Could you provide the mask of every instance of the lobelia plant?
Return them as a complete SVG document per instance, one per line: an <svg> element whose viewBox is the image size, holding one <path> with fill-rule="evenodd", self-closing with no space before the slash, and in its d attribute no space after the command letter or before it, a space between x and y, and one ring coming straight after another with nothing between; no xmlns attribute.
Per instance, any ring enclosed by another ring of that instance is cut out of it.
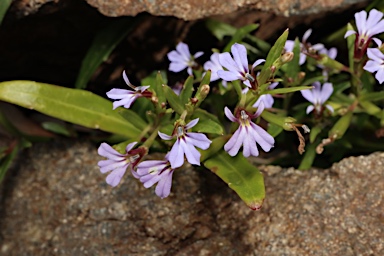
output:
<svg viewBox="0 0 384 256"><path fill-rule="evenodd" d="M155 72L143 80L140 86L133 86L124 70L122 77L131 90L113 88L105 94L115 102L110 102L89 92L28 81L13 81L0 83L0 99L39 111L58 118L88 127L104 130L120 136L122 142L113 146L103 142L98 149L98 154L107 159L98 162L102 174L108 173L105 181L115 188L129 172L148 189L156 184L155 192L161 199L171 195L173 173L182 173L184 164L203 166L212 171L228 184L251 209L259 210L265 197L264 179L255 162L295 165L304 170L314 165L324 166L340 159L344 152L363 147L370 151L383 149L384 123L384 94L380 86L384 80L384 48L377 36L384 32L383 12L373 9L368 13L360 10L355 16L357 30L350 24L343 30L348 56L341 56L335 47L328 48L322 43L310 44L308 40L312 33L311 29L304 33L301 39L288 40L288 30L284 31L272 46L249 34L258 27L254 23L238 29L216 21L208 20L206 25L221 42L230 39L221 52L216 48L203 66L196 60L204 54L200 51L192 55L187 44L180 42L167 56L170 62L169 69L172 73L183 72L185 79L169 87L165 71ZM55 99L51 95L66 95L65 100ZM156 158L158 152L162 153L162 157ZM288 135L282 131L295 132Z"/></svg>

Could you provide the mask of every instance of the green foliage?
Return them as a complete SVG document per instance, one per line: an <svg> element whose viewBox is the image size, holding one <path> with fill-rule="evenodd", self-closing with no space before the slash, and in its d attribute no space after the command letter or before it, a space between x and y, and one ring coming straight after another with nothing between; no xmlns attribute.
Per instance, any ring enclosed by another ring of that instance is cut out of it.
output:
<svg viewBox="0 0 384 256"><path fill-rule="evenodd" d="M260 208L265 197L265 191L263 175L260 172L255 166L249 163L247 159L240 154L235 157L229 156L227 152L222 151L205 161L204 165L214 173L220 177L223 181L227 183L229 187L235 191L239 196L251 209L256 210Z"/></svg>
<svg viewBox="0 0 384 256"><path fill-rule="evenodd" d="M4 17L6 13L12 2L12 0L4 0L0 1L0 24L1 24Z"/></svg>
<svg viewBox="0 0 384 256"><path fill-rule="evenodd" d="M103 62L107 60L110 55L117 45L127 36L130 31L134 28L138 21L130 17L125 18L120 18L113 21L109 24L96 35L82 62L81 68L79 74L75 83L75 87L81 89L86 88L88 82L96 70Z"/></svg>
<svg viewBox="0 0 384 256"><path fill-rule="evenodd" d="M29 109L33 109L53 117L90 128L97 129L117 134L123 135L129 138L137 137L141 131L137 126L137 120L133 119L128 122L121 116L117 112L112 110L112 103L105 99L90 92L86 91L66 88L48 84L31 81L9 81L0 83L0 100L18 105Z"/></svg>

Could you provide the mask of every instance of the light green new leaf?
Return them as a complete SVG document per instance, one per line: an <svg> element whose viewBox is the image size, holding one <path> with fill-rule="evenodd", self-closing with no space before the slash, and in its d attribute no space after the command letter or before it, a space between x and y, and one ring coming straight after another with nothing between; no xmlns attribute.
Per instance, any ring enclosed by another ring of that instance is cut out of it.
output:
<svg viewBox="0 0 384 256"><path fill-rule="evenodd" d="M298 168L300 170L306 170L310 168L311 167L316 156L316 150L317 144L313 143L311 143L305 150L305 152L300 164Z"/></svg>
<svg viewBox="0 0 384 256"><path fill-rule="evenodd" d="M269 78L271 74L271 70L270 69L273 64L281 55L285 45L288 35L288 29L284 31L284 32L277 40L271 49L268 54L264 65L262 69L258 78L258 84L265 84Z"/></svg>
<svg viewBox="0 0 384 256"><path fill-rule="evenodd" d="M18 105L29 109L33 109L53 117L76 124L117 134L123 135L130 138L138 136L141 131L136 125L137 120L133 119L129 122L127 121L115 111L112 110L112 103L105 99L90 92L77 89L71 89L53 85L31 81L9 81L0 83L0 100Z"/></svg>
<svg viewBox="0 0 384 256"><path fill-rule="evenodd" d="M300 86L296 87L280 88L277 89L269 90L264 91L263 94L269 94L273 95L278 94L284 94L293 92L298 91L309 89L311 89L314 87L310 86Z"/></svg>
<svg viewBox="0 0 384 256"><path fill-rule="evenodd" d="M209 159L204 162L205 166L227 183L230 188L234 190L245 203L253 210L257 210L261 208L265 195L264 179L258 168L248 162L248 161L241 153L232 158L226 151L221 151L220 153Z"/></svg>
<svg viewBox="0 0 384 256"><path fill-rule="evenodd" d="M197 123L193 128L194 131L202 133L210 133L214 134L223 135L224 131L223 127L218 123L214 121L209 119L210 120L202 120Z"/></svg>
<svg viewBox="0 0 384 256"><path fill-rule="evenodd" d="M76 88L84 89L95 71L109 56L117 45L123 40L135 25L137 23L137 19L134 19L130 17L125 18L121 18L117 19L112 22L105 28L100 31L95 37L82 62L79 74L75 83Z"/></svg>
<svg viewBox="0 0 384 256"><path fill-rule="evenodd" d="M348 54L349 64L349 68L351 71L352 73L354 70L354 56L355 40L356 36L357 35L353 34L349 36L348 35L347 40ZM350 30L354 30L353 26L349 23L348 23L347 27L347 31Z"/></svg>
<svg viewBox="0 0 384 256"><path fill-rule="evenodd" d="M183 112L185 108L180 99L176 94L170 87L166 85L162 85L164 94L170 106L172 107L175 112L181 115Z"/></svg>
<svg viewBox="0 0 384 256"><path fill-rule="evenodd" d="M4 17L9 7L12 2L12 0L1 0L0 3L0 24L1 24Z"/></svg>
<svg viewBox="0 0 384 256"><path fill-rule="evenodd" d="M184 83L183 89L182 90L180 94L180 97L181 101L183 104L187 104L192 95L194 89L193 86L194 77L193 76L189 76Z"/></svg>

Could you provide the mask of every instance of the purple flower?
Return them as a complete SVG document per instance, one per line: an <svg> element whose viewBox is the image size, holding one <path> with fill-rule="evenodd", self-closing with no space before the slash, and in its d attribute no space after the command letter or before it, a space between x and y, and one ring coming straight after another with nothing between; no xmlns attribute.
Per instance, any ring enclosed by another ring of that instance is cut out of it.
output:
<svg viewBox="0 0 384 256"><path fill-rule="evenodd" d="M211 70L211 75L210 82L215 81L219 79L219 77L216 71L223 70L222 66L220 65L219 58L220 53L213 53L210 58L210 60L205 63L203 67L204 67L204 70Z"/></svg>
<svg viewBox="0 0 384 256"><path fill-rule="evenodd" d="M314 88L313 89L303 90L301 92L302 96L314 105L307 106L306 113L308 114L314 110L318 114L320 114L323 110L323 106L324 104L329 98L333 92L333 87L331 83L324 83L322 87L320 83L321 82L316 82L312 84ZM324 106L331 112L333 112L333 108L329 105Z"/></svg>
<svg viewBox="0 0 384 256"><path fill-rule="evenodd" d="M137 165L137 172L132 170L133 176L141 181L146 189L152 186L156 183L158 183L155 190L156 195L162 198L162 199L169 196L172 184L172 180L173 170L170 166L169 160L147 160L149 161L144 161Z"/></svg>
<svg viewBox="0 0 384 256"><path fill-rule="evenodd" d="M255 79L249 72L247 54L245 46L240 44L236 43L231 47L231 52L234 58L227 52L223 53L219 55L219 63L229 71L221 70L217 71L217 76L226 81L230 81L241 80L246 86L251 88L251 82L255 82ZM252 66L252 70L258 65L266 60L258 59Z"/></svg>
<svg viewBox="0 0 384 256"><path fill-rule="evenodd" d="M371 60L368 60L364 67L365 70L371 73L377 72L375 76L376 79L381 85L384 81L384 55L379 49L375 48L368 48L367 52L368 58Z"/></svg>
<svg viewBox="0 0 384 256"><path fill-rule="evenodd" d="M135 150L132 150L136 143L136 141L127 145L125 155L118 152L106 143L102 143L98 149L98 154L104 157L108 158L108 160L102 160L97 163L100 168L101 173L105 173L111 171L108 175L106 179L107 184L111 185L113 187L117 186L121 182L122 177L125 173L127 168L131 168L140 158L140 154L138 153L135 154Z"/></svg>
<svg viewBox="0 0 384 256"><path fill-rule="evenodd" d="M328 56L329 58L334 59L336 58L337 54L338 53L337 48L333 47L329 49L329 50L324 47L324 48L319 51L319 54L323 54ZM317 64L318 67L322 69L322 75L324 76L324 80L328 80L329 76L328 71L330 70L324 66L320 64Z"/></svg>
<svg viewBox="0 0 384 256"><path fill-rule="evenodd" d="M384 32L384 19L382 21L383 13L373 8L369 13L367 18L367 12L363 10L355 14L356 28L357 26L357 35L355 41L355 58L360 59L363 55L368 47L371 40L375 41L377 45L381 46L381 41L377 38L373 38L373 36L378 34ZM352 30L348 30L345 35L344 38L356 33L356 31Z"/></svg>
<svg viewBox="0 0 384 256"><path fill-rule="evenodd" d="M259 97L258 99L253 106L255 108L259 108L261 103L263 103L263 106L261 107L267 108L271 108L274 102L274 98L269 94L264 94L260 96ZM270 90L274 89L278 84L277 82L270 84L268 88Z"/></svg>
<svg viewBox="0 0 384 256"><path fill-rule="evenodd" d="M198 65L195 63L194 59L199 57L203 55L201 51L196 53L192 56L190 53L188 45L182 42L181 42L176 46L176 50L171 51L167 54L168 58L171 62L169 68L169 70L175 72L179 72L185 69L186 68L188 68L187 71L189 75L192 75L192 68Z"/></svg>
<svg viewBox="0 0 384 256"><path fill-rule="evenodd" d="M115 89L115 88L106 93L109 98L112 99L120 99L117 101L113 102L113 109L115 109L120 106L124 106L126 108L130 108L130 107L135 100L140 97L146 97L146 95L151 93L145 91L151 86L140 86L136 87L131 84L124 70L123 74L123 78L127 85L134 89L135 90Z"/></svg>
<svg viewBox="0 0 384 256"><path fill-rule="evenodd" d="M274 138L267 132L250 120L253 118L256 118L261 114L264 109L263 103L261 103L260 106L255 114L249 114L246 110L242 109L237 110L236 118L226 106L225 109L225 114L230 121L239 123L239 127L232 136L229 140L224 146L225 151L227 151L229 155L234 156L239 152L241 146L243 146L243 154L245 157L254 156L258 156L259 152L257 146L258 143L264 151L268 152L274 145Z"/></svg>
<svg viewBox="0 0 384 256"><path fill-rule="evenodd" d="M177 139L169 153L169 160L173 169L177 168L183 165L184 161L184 154L186 157L188 162L196 165L200 165L200 158L201 154L195 147L200 148L204 150L209 148L211 141L204 134L191 132L185 132L189 129L195 126L198 122L199 118L190 121L186 126L179 125L175 128L174 133L172 136L167 135L163 133L159 132L158 133L161 138L165 140L170 140L176 135Z"/></svg>
<svg viewBox="0 0 384 256"><path fill-rule="evenodd" d="M308 49L312 49L318 51L322 50L324 47L324 45L322 44L318 44L312 45L307 41L309 37L312 33L312 29L308 29L304 34L302 38L302 40L300 44L300 52L299 65L301 65L305 63L306 59L306 53ZM295 41L291 40L287 40L284 47L287 52L293 52Z"/></svg>

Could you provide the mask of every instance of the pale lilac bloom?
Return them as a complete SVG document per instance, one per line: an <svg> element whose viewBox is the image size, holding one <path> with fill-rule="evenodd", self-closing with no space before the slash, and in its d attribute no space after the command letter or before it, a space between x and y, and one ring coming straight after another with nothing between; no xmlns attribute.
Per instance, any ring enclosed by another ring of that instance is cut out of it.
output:
<svg viewBox="0 0 384 256"><path fill-rule="evenodd" d="M243 153L244 157L255 156L259 155L257 144L266 152L269 152L274 145L275 140L271 135L255 123L250 120L257 117L258 118L264 109L263 103L261 103L255 114L251 115L244 110L239 110L235 117L227 107L225 107L225 114L230 121L239 123L239 127L232 136L229 140L224 146L225 151L227 151L229 155L233 156L237 155L242 145L243 149Z"/></svg>
<svg viewBox="0 0 384 256"><path fill-rule="evenodd" d="M220 53L213 53L210 58L210 60L205 63L203 67L204 67L204 70L211 70L211 74L210 81L215 81L219 79L219 77L216 71L223 70L223 68L220 63L219 61L219 57Z"/></svg>
<svg viewBox="0 0 384 256"><path fill-rule="evenodd" d="M184 161L184 154L190 164L200 165L200 158L201 154L195 147L200 148L204 150L209 148L211 142L206 135L199 133L191 132L187 132L187 130L195 126L198 122L200 118L196 118L184 126L180 125L175 128L175 132L171 136L163 133L159 132L158 133L161 138L165 140L171 140L176 135L177 139L169 153L169 161L173 170L183 165Z"/></svg>
<svg viewBox="0 0 384 256"><path fill-rule="evenodd" d="M338 50L337 52L337 48L333 47L329 49L329 50L324 47L324 48L319 51L319 54L323 54L328 56L330 58L334 60L337 56ZM326 67L320 64L317 65L317 66L322 69L322 75L324 76L324 80L328 80L329 77L328 70Z"/></svg>
<svg viewBox="0 0 384 256"><path fill-rule="evenodd" d="M299 65L300 65L304 64L306 60L306 56L307 50L311 49L317 51L319 51L323 49L324 47L324 45L319 43L314 45L312 45L307 41L309 37L312 33L312 29L308 29L304 34L300 43L300 50ZM284 47L287 52L293 52L295 41L291 40L287 40Z"/></svg>
<svg viewBox="0 0 384 256"><path fill-rule="evenodd" d="M221 66L225 67L228 71L222 70L217 71L217 76L226 81L230 81L241 80L248 87L252 87L250 82L254 82L255 78L249 73L250 71L248 66L248 62L246 48L242 44L235 43L231 48L232 57L228 52L223 53L219 55L219 62ZM252 65L252 69L266 60L259 59Z"/></svg>
<svg viewBox="0 0 384 256"><path fill-rule="evenodd" d="M174 170L170 166L170 164L166 155L166 160L152 160L144 161L138 164L136 172L132 170L133 176L138 179L142 182L145 188L149 188L155 184L158 183L155 190L156 195L163 199L164 198L169 196L171 190L172 182L172 177Z"/></svg>
<svg viewBox="0 0 384 256"><path fill-rule="evenodd" d="M169 68L169 70L175 72L179 72L187 68L188 75L192 75L192 68L198 65L195 61L195 58L197 58L203 55L203 52L200 51L196 53L192 56L189 50L189 49L188 45L182 42L181 42L176 46L176 50L173 50L167 54L168 58L171 62Z"/></svg>
<svg viewBox="0 0 384 256"><path fill-rule="evenodd" d="M322 87L320 83L321 82L316 82L311 85L314 87L313 89L301 90L301 93L303 97L313 104L307 107L306 112L308 114L314 110L317 114L322 112L324 103L327 101L333 92L333 88L332 83L324 83ZM325 105L325 106L329 111L333 113L333 107L329 105Z"/></svg>
<svg viewBox="0 0 384 256"><path fill-rule="evenodd" d="M377 72L375 76L376 79L381 85L384 81L384 54L377 48L368 48L367 53L369 59L363 68L367 71L371 73Z"/></svg>
<svg viewBox="0 0 384 256"><path fill-rule="evenodd" d="M355 14L355 18L357 30L357 32L353 30L348 30L343 38L345 38L353 34L357 34L355 41L355 54L356 56L356 51L361 53L357 57L361 58L368 46L370 41L373 40L379 47L381 44L381 40L372 37L383 32L384 32L384 19L382 21L383 13L373 8L369 13L367 18L367 12L363 10Z"/></svg>
<svg viewBox="0 0 384 256"><path fill-rule="evenodd" d="M145 97L146 91L150 86L140 86L136 87L131 84L124 70L123 74L123 78L127 85L134 89L134 90L117 89L115 88L106 93L109 98L112 99L119 100L114 102L113 103L113 109L115 109L120 106L124 106L126 108L130 108L130 107L135 100L140 97Z"/></svg>
<svg viewBox="0 0 384 256"><path fill-rule="evenodd" d="M131 151L134 146L135 146L136 142L134 142L127 145L125 155L118 152L106 143L102 143L98 149L98 154L109 159L105 160L102 160L97 163L100 168L100 173L106 173L110 171L106 179L107 184L113 187L117 186L120 182L127 169L128 168L132 169L132 167L135 163L140 158L140 154L136 154Z"/></svg>
<svg viewBox="0 0 384 256"><path fill-rule="evenodd" d="M270 108L273 106L274 100L274 99L271 94L264 94L260 96L259 97L258 99L253 106L255 108L259 108L261 103L262 103L264 108ZM275 83L271 83L268 87L269 90L273 90L278 84L276 81Z"/></svg>

